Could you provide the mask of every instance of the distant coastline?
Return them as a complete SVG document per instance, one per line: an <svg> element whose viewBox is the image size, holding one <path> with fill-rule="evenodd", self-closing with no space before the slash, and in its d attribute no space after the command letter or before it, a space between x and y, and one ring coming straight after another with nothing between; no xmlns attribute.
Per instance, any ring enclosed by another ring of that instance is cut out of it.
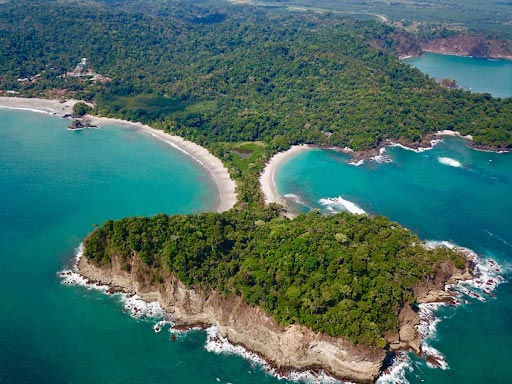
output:
<svg viewBox="0 0 512 384"><path fill-rule="evenodd" d="M512 56L508 55L501 55L485 57L476 57L464 52L459 52L448 50L440 49L426 48L421 50L423 51L418 54L413 53L399 56L399 60L405 60L410 58L421 57L425 53L431 53L435 54L451 56L472 58L476 58L484 60L505 60L512 61Z"/></svg>
<svg viewBox="0 0 512 384"><path fill-rule="evenodd" d="M136 129L170 145L174 148L184 153L192 158L202 166L207 169L218 189L218 203L216 209L217 212L222 212L231 209L235 204L237 200L236 189L236 184L231 178L228 171L219 159L210 153L206 148L177 136L174 136L140 123L129 122L124 120L87 115L86 119L93 124L99 125L104 124L108 124L122 126ZM71 99L63 102L57 100L14 97L0 97L0 108L18 110L22 110L43 113L55 116L64 117L73 113L73 105L80 101Z"/></svg>

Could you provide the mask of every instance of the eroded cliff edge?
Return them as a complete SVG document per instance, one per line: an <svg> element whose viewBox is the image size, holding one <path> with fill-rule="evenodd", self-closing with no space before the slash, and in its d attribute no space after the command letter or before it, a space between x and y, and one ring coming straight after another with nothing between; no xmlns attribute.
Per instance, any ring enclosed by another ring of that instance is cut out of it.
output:
<svg viewBox="0 0 512 384"><path fill-rule="evenodd" d="M174 320L178 326L215 325L222 337L226 337L231 343L243 346L261 356L279 370L323 370L338 378L363 383L374 382L380 374L387 350L354 344L343 337L332 337L314 332L307 328L299 325L281 326L261 309L244 303L240 297L234 295L226 298L213 291L207 293L186 287L169 272L156 283L150 267L136 256L131 259L129 273L118 257L113 254L111 265L99 267L89 262L85 257L81 257L78 267L80 274L92 281L107 285L116 290L139 295L145 301L158 301L164 310L172 315ZM469 259L463 269L459 269L449 262L439 264L433 277L427 283L417 285L414 290L419 302L429 302L450 301L450 294L444 291L445 284L471 278ZM389 350L411 349L420 355L420 337L415 329L420 320L418 314L406 303L401 309L398 318L399 332L388 334L386 338L389 344Z"/></svg>
<svg viewBox="0 0 512 384"><path fill-rule="evenodd" d="M107 285L123 292L136 294L146 301L158 301L164 310L172 315L176 324L181 326L212 325L217 326L220 334L234 344L239 344L261 356L277 369L312 370L322 369L336 377L366 383L374 382L380 372L385 355L385 350L354 345L349 341L342 338L335 338L315 333L304 326L294 325L283 327L259 308L246 305L240 297L234 296L223 298L214 291L203 293L186 287L172 275L167 275L161 283L153 282L149 268L135 257L130 272L124 271L117 259L113 258L111 267L99 267L89 263L85 257L81 257L79 264L79 272L91 281Z"/></svg>

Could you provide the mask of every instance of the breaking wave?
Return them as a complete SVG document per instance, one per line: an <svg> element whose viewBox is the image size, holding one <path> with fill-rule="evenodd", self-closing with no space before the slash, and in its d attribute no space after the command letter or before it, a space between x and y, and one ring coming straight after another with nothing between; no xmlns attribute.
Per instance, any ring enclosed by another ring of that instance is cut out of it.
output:
<svg viewBox="0 0 512 384"><path fill-rule="evenodd" d="M306 206L306 204L302 199L301 197L295 194L291 193L283 195L283 197L297 204Z"/></svg>
<svg viewBox="0 0 512 384"><path fill-rule="evenodd" d="M378 163L392 163L392 160L387 153L385 147L381 147L379 151L379 155L372 157L369 159Z"/></svg>
<svg viewBox="0 0 512 384"><path fill-rule="evenodd" d="M365 160L363 159L359 160L356 160L358 161L352 160L347 163L350 165L356 166L360 166L364 164Z"/></svg>
<svg viewBox="0 0 512 384"><path fill-rule="evenodd" d="M494 297L493 290L505 279L501 276L502 268L494 260L481 258L471 250L446 241L425 241L424 246L428 249L443 247L465 253L468 258L472 259L473 269L473 279L446 286L445 290L454 294L448 305L454 306L471 303L472 299L486 301ZM431 368L449 369L449 365L444 355L430 344L437 336L437 327L441 320L437 315L438 309L448 304L444 303L426 303L418 305L420 321L417 330L422 339L421 349L424 354L427 366ZM378 384L389 384L408 383L406 373L414 371L409 357L404 351L396 357L393 365L386 370L377 381Z"/></svg>
<svg viewBox="0 0 512 384"><path fill-rule="evenodd" d="M346 211L353 214L366 214L366 211L364 210L356 204L350 201L346 200L340 196L333 198L322 198L318 201L320 205L324 206L327 212L332 213L337 213L342 211Z"/></svg>
<svg viewBox="0 0 512 384"><path fill-rule="evenodd" d="M457 167L458 168L463 167L461 163L457 160L451 158L445 157L438 157L437 159L441 164L453 167Z"/></svg>
<svg viewBox="0 0 512 384"><path fill-rule="evenodd" d="M294 371L281 372L270 366L265 360L255 353L248 350L241 346L231 344L226 338L221 336L217 326L212 326L206 329L207 337L206 339L205 350L218 354L235 354L241 356L255 364L259 365L268 373L280 379L284 379L297 382L298 381L309 383L330 383L328 384L340 383L339 381L333 378L323 371L316 372L310 371L306 371L302 372ZM349 382L345 382L343 383L350 384Z"/></svg>
<svg viewBox="0 0 512 384"><path fill-rule="evenodd" d="M96 290L109 295L115 294L120 297L120 300L123 305L123 311L127 313L132 317L136 319L159 320L153 327L155 332L160 332L163 327L168 324L173 325L170 315L164 311L158 302L149 302L145 301L138 296L116 291L109 286L90 281L86 278L78 273L78 262L83 255L84 249L83 244L80 244L76 251L76 254L72 261L71 268L58 272L58 276L62 279L61 283L65 285L75 285L84 287L91 290Z"/></svg>

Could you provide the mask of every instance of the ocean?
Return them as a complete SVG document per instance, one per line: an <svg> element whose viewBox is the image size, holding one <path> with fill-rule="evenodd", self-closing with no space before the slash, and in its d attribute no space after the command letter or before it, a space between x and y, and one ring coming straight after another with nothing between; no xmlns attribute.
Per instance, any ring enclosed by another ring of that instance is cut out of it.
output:
<svg viewBox="0 0 512 384"><path fill-rule="evenodd" d="M119 295L109 295L81 286L66 286L58 272L69 268L85 235L105 220L137 215L188 213L214 210L216 203L216 189L205 170L189 157L150 137L134 130L113 126L77 131L65 130L70 121L42 114L0 109L0 197L0 287L2 294L0 309L0 383L287 383L268 374L263 367L239 356L213 353L206 350L222 351L228 347L214 342L205 331L191 331L171 340L168 325L156 333L154 327L159 318L136 318L130 315L132 306L143 304ZM510 280L512 245L509 217L512 212L512 155L473 151L461 139L447 138L431 150L419 153L396 147L388 147L381 156L357 166L349 163L348 156L333 151L317 149L300 153L281 167L277 175L278 190L292 199L300 210L319 209L327 213L342 210L385 215L412 230L425 240L445 240L472 249L484 258L492 258L500 263L505 281L494 292L496 299L485 294L478 298L465 297L466 303L458 307L443 307L436 312L439 321L425 345L445 357L446 369L430 368L423 359L410 355L390 379L401 382L452 383L506 383L512 376L512 333L512 287ZM487 71L474 76L460 70L455 75L443 74L438 76L455 78L459 84L478 90L476 83L465 84L463 78L478 81ZM503 81L497 79L489 91L496 96ZM503 95L512 95L510 84Z"/></svg>

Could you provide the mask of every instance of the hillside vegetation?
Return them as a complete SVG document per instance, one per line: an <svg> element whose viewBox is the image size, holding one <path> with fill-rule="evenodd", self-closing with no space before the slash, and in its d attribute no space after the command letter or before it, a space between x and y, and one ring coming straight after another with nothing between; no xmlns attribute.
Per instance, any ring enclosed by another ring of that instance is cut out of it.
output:
<svg viewBox="0 0 512 384"><path fill-rule="evenodd" d="M393 28L379 22L358 20L331 14L291 14L223 3L164 0L88 1L20 0L0 4L0 91L18 91L22 96L75 97L96 102L93 113L147 123L204 145L225 162L238 183L239 206L226 213L169 217L165 215L109 221L92 232L85 242L85 256L97 265L109 266L113 254L122 259L124 269L129 270L134 257L142 259L152 270L150 278L156 282L172 272L186 285L207 291L213 289L225 295L240 294L247 303L260 306L282 324L299 323L330 335L349 337L354 342L385 347L384 333L397 330L397 313L406 302L415 303L412 286L431 277L436 263L448 259L461 267L462 261L449 250L425 250L415 235L384 218L342 214L325 217L315 212L290 220L279 217L279 207L264 207L258 180L265 161L276 152L300 143L370 149L389 139L417 144L439 129L451 129L474 135L474 143L503 148L512 148L512 99L502 100L458 90L448 90L397 59Z"/></svg>
<svg viewBox="0 0 512 384"><path fill-rule="evenodd" d="M2 47L0 89L15 89L26 95L57 94L92 99L97 103L96 113L149 123L207 146L221 142L264 141L274 150L298 143L345 146L358 150L371 148L388 139L415 143L439 129L451 129L473 135L476 143L502 148L512 146L512 100L495 100L488 95L477 95L459 90L446 90L418 71L399 62L395 55L392 27L374 21L360 21L336 15L280 14L243 6L213 5L173 1L111 1L65 2L46 0L22 0L0 5L0 43ZM87 68L112 80L94 83L86 77L58 77L74 68L83 56L87 59ZM18 79L29 79L38 74L42 75L33 81L18 82Z"/></svg>
<svg viewBox="0 0 512 384"><path fill-rule="evenodd" d="M384 333L398 331L398 313L404 302L415 303L412 286L433 275L435 263L449 260L462 267L463 263L459 256L446 249L425 250L417 237L398 225L382 217L370 218L366 216L343 213L325 217L316 212L300 215L292 221L278 216L277 210L267 209L256 212L238 211L181 216L158 215L150 218L129 218L118 221L109 221L89 235L85 243L85 257L99 265L109 265L114 254L121 263L123 269L130 271L134 258L141 258L151 269L151 278L156 282L170 272L187 286L200 289L204 292L215 290L224 295L241 295L245 302L262 307L282 325L297 323L332 336L345 336L357 343L382 347L386 345ZM139 280L148 276L137 276Z"/></svg>

